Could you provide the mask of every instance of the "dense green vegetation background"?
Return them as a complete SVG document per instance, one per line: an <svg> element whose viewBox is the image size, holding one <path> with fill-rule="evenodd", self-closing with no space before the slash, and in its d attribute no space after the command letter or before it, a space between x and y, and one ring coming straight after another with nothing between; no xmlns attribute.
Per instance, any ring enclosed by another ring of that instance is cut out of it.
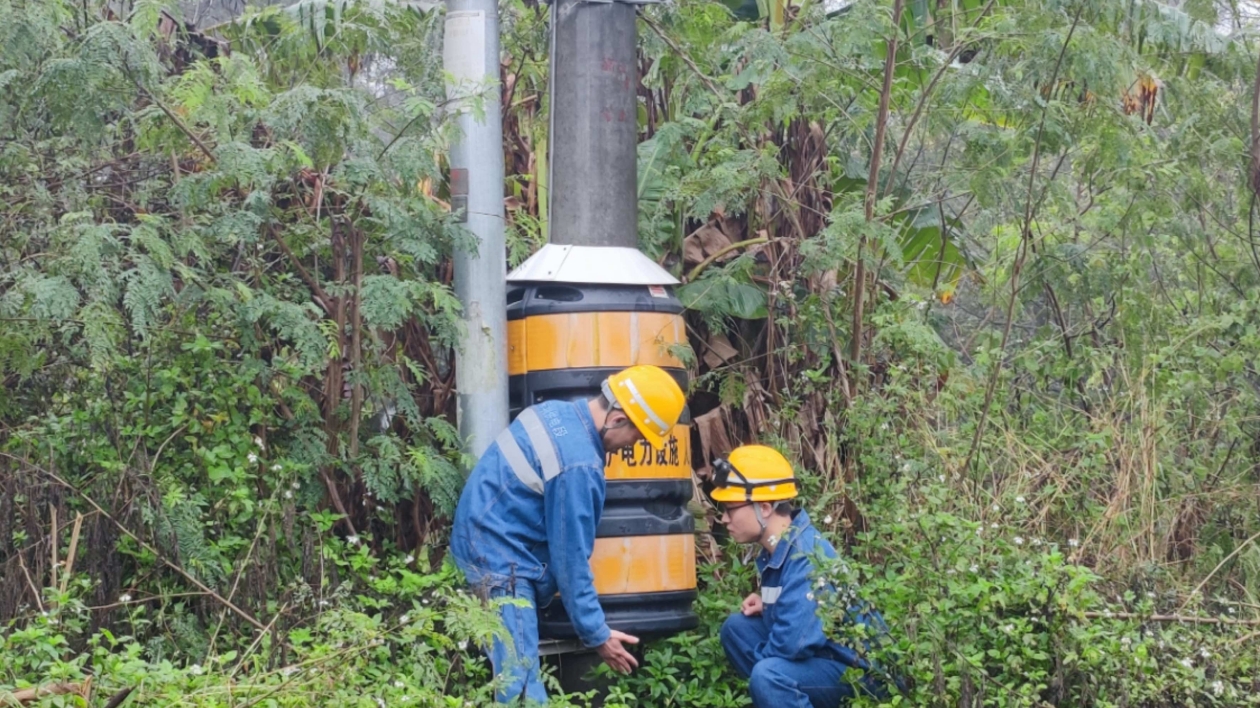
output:
<svg viewBox="0 0 1260 708"><path fill-rule="evenodd" d="M833 14L813 2L723 5L690 0L641 10L640 246L687 282L697 469L742 440L765 440L788 451L807 480L806 505L846 558L828 572L880 606L895 633L876 653L909 679L895 704L945 706L1233 706L1260 703L1260 477L1260 248L1255 231L1260 168L1256 33L1243 4L1192 0L1176 8L1147 0L860 0ZM39 699L44 705L484 705L492 688L476 648L494 629L493 614L462 593L443 551L466 460L453 424L454 345L459 335L449 256L469 241L447 218L440 14L384 2L307 0L194 31L168 2L0 1L0 701L34 685L82 691ZM648 645L642 670L613 684L608 705L735 707L748 701L723 660L715 629L754 583L746 553L702 534L702 629ZM513 265L546 240L546 6L504 3L503 102Z"/></svg>

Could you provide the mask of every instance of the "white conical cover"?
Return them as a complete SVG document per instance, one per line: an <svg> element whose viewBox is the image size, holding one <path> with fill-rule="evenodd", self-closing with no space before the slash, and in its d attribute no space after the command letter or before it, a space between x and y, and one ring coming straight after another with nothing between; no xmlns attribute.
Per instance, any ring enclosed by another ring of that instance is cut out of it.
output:
<svg viewBox="0 0 1260 708"><path fill-rule="evenodd" d="M557 282L620 285L675 285L680 282L668 272L637 249L621 247L605 247L547 244L507 275L507 282Z"/></svg>

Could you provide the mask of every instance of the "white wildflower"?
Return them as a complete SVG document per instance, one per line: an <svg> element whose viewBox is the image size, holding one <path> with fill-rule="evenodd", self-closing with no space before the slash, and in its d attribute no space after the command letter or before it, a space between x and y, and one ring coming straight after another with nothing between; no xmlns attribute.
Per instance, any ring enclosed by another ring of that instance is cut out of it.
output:
<svg viewBox="0 0 1260 708"><path fill-rule="evenodd" d="M881 424L880 429L883 430L887 430L889 426L887 422Z"/></svg>
<svg viewBox="0 0 1260 708"><path fill-rule="evenodd" d="M195 676L203 675L203 668L198 664L193 664L188 669L189 673Z"/></svg>
<svg viewBox="0 0 1260 708"><path fill-rule="evenodd" d="M430 603L430 599L426 597L422 599L422 604L425 605L429 605Z"/></svg>
<svg viewBox="0 0 1260 708"><path fill-rule="evenodd" d="M468 646L468 640L461 640L458 644L458 648L462 651L466 650Z"/></svg>
<svg viewBox="0 0 1260 708"><path fill-rule="evenodd" d="M939 481L943 484L946 480L946 476L943 474L938 476Z"/></svg>
<svg viewBox="0 0 1260 708"><path fill-rule="evenodd" d="M1230 614L1235 614L1236 612L1236 608L1232 606L1231 606L1227 608L1227 612Z"/></svg>
<svg viewBox="0 0 1260 708"><path fill-rule="evenodd" d="M999 528L999 524L995 522L994 522L990 524L990 528L994 529L998 529Z"/></svg>
<svg viewBox="0 0 1260 708"><path fill-rule="evenodd" d="M300 485L298 481L295 481L291 483L291 489L296 490L300 489Z"/></svg>
<svg viewBox="0 0 1260 708"><path fill-rule="evenodd" d="M1209 651L1205 648L1201 648L1199 651L1199 656L1204 659L1208 659L1211 655Z"/></svg>
<svg viewBox="0 0 1260 708"><path fill-rule="evenodd" d="M252 452L248 454L247 459L250 464L257 464L259 460L258 456Z"/></svg>
<svg viewBox="0 0 1260 708"><path fill-rule="evenodd" d="M415 559L414 555L410 554L408 554L404 559L404 564L409 564L414 563Z"/></svg>
<svg viewBox="0 0 1260 708"><path fill-rule="evenodd" d="M996 504L996 503L992 505L992 511L997 512L1001 511L1001 509L1000 505Z"/></svg>
<svg viewBox="0 0 1260 708"><path fill-rule="evenodd" d="M807 592L806 596L807 600L812 602L815 598L814 594L811 590L810 592Z"/></svg>
<svg viewBox="0 0 1260 708"><path fill-rule="evenodd" d="M387 708L387 704L385 700L379 696L375 698L377 703L380 708Z"/></svg>
<svg viewBox="0 0 1260 708"><path fill-rule="evenodd" d="M409 622L409 615L405 614L400 617L400 623L405 624Z"/></svg>
<svg viewBox="0 0 1260 708"><path fill-rule="evenodd" d="M119 603L123 603L123 604L131 602L132 598L131 594L124 594L119 597Z"/></svg>
<svg viewBox="0 0 1260 708"><path fill-rule="evenodd" d="M397 688L403 688L405 685L403 681L399 680L395 680L393 685Z"/></svg>
<svg viewBox="0 0 1260 708"><path fill-rule="evenodd" d="M1023 496L1017 496L1015 500L1017 503L1021 504L1025 503L1025 497Z"/></svg>
<svg viewBox="0 0 1260 708"><path fill-rule="evenodd" d="M346 542L351 545L357 545L359 542L359 537L352 534L346 538Z"/></svg>
<svg viewBox="0 0 1260 708"><path fill-rule="evenodd" d="M1075 548L1079 546L1079 540L1075 538L1073 538L1068 541L1070 547Z"/></svg>
<svg viewBox="0 0 1260 708"><path fill-rule="evenodd" d="M1024 541L1024 539L1023 538L1019 536L1015 536L1013 540L1016 546L1023 545Z"/></svg>
<svg viewBox="0 0 1260 708"><path fill-rule="evenodd" d="M1222 696L1224 692L1225 688L1224 684L1221 680L1217 680L1212 683L1211 687L1214 695L1217 696Z"/></svg>
<svg viewBox="0 0 1260 708"><path fill-rule="evenodd" d="M1014 627L1012 624L1008 624L1003 627L1003 631L1009 634L1013 632L1014 631Z"/></svg>
<svg viewBox="0 0 1260 708"><path fill-rule="evenodd" d="M254 436L253 439L254 444L260 449L264 449L263 439L259 436Z"/></svg>
<svg viewBox="0 0 1260 708"><path fill-rule="evenodd" d="M1035 547L1039 547L1039 546L1043 545L1043 540L1039 538L1036 538L1032 540L1031 545Z"/></svg>
<svg viewBox="0 0 1260 708"><path fill-rule="evenodd" d="M285 499L292 499L293 495L292 491L290 490L285 490L283 495Z"/></svg>
<svg viewBox="0 0 1260 708"><path fill-rule="evenodd" d="M1154 592L1149 591L1145 593L1147 598L1154 599L1156 596Z"/></svg>
<svg viewBox="0 0 1260 708"><path fill-rule="evenodd" d="M1184 667L1188 669L1193 667L1193 663L1192 659L1187 657L1180 660L1180 664Z"/></svg>
<svg viewBox="0 0 1260 708"><path fill-rule="evenodd" d="M975 564L972 564L969 569L971 573L978 573L979 571L979 566Z"/></svg>
<svg viewBox="0 0 1260 708"><path fill-rule="evenodd" d="M901 473L907 473L911 471L911 465L908 461L901 466Z"/></svg>
<svg viewBox="0 0 1260 708"><path fill-rule="evenodd" d="M319 602L319 606L322 607L326 607L330 605L329 601L325 599L321 599Z"/></svg>
<svg viewBox="0 0 1260 708"><path fill-rule="evenodd" d="M831 515L827 515L823 520L825 524L829 524L833 523L833 518Z"/></svg>
<svg viewBox="0 0 1260 708"><path fill-rule="evenodd" d="M1120 639L1120 643L1123 649L1129 650L1131 645L1131 637L1125 636Z"/></svg>
<svg viewBox="0 0 1260 708"><path fill-rule="evenodd" d="M1108 618L1109 619L1113 617L1114 613L1110 610L1105 610L1103 613L1104 618Z"/></svg>
<svg viewBox="0 0 1260 708"><path fill-rule="evenodd" d="M282 465L278 464L273 464L271 468L270 468L272 472L279 472L283 470Z"/></svg>

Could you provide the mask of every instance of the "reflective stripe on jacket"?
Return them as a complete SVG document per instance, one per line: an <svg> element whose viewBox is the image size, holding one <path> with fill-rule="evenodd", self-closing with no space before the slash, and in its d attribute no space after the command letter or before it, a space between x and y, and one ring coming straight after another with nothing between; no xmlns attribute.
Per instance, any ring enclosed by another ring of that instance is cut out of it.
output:
<svg viewBox="0 0 1260 708"><path fill-rule="evenodd" d="M491 445L477 463L465 485L455 515L450 552L472 583L503 587L522 579L536 584L539 603L545 606L557 590L579 637L587 647L603 644L610 635L596 592L589 562L605 498L604 449L585 400L576 402L550 401L527 408Z"/></svg>

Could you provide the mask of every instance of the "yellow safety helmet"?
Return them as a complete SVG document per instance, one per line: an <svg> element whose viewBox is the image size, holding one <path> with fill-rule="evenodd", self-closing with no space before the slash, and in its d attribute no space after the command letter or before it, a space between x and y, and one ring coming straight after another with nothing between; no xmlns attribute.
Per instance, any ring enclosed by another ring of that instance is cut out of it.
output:
<svg viewBox="0 0 1260 708"><path fill-rule="evenodd" d="M655 448L661 447L681 416L686 403L684 393L672 376L659 367L648 365L637 365L625 369L607 378L602 385L604 395L631 420L647 441Z"/></svg>
<svg viewBox="0 0 1260 708"><path fill-rule="evenodd" d="M795 498L798 494L793 468L787 459L775 449L761 445L745 445L733 450L727 459L715 459L713 465L715 487L709 497L715 502L728 503L747 502L772 502Z"/></svg>

